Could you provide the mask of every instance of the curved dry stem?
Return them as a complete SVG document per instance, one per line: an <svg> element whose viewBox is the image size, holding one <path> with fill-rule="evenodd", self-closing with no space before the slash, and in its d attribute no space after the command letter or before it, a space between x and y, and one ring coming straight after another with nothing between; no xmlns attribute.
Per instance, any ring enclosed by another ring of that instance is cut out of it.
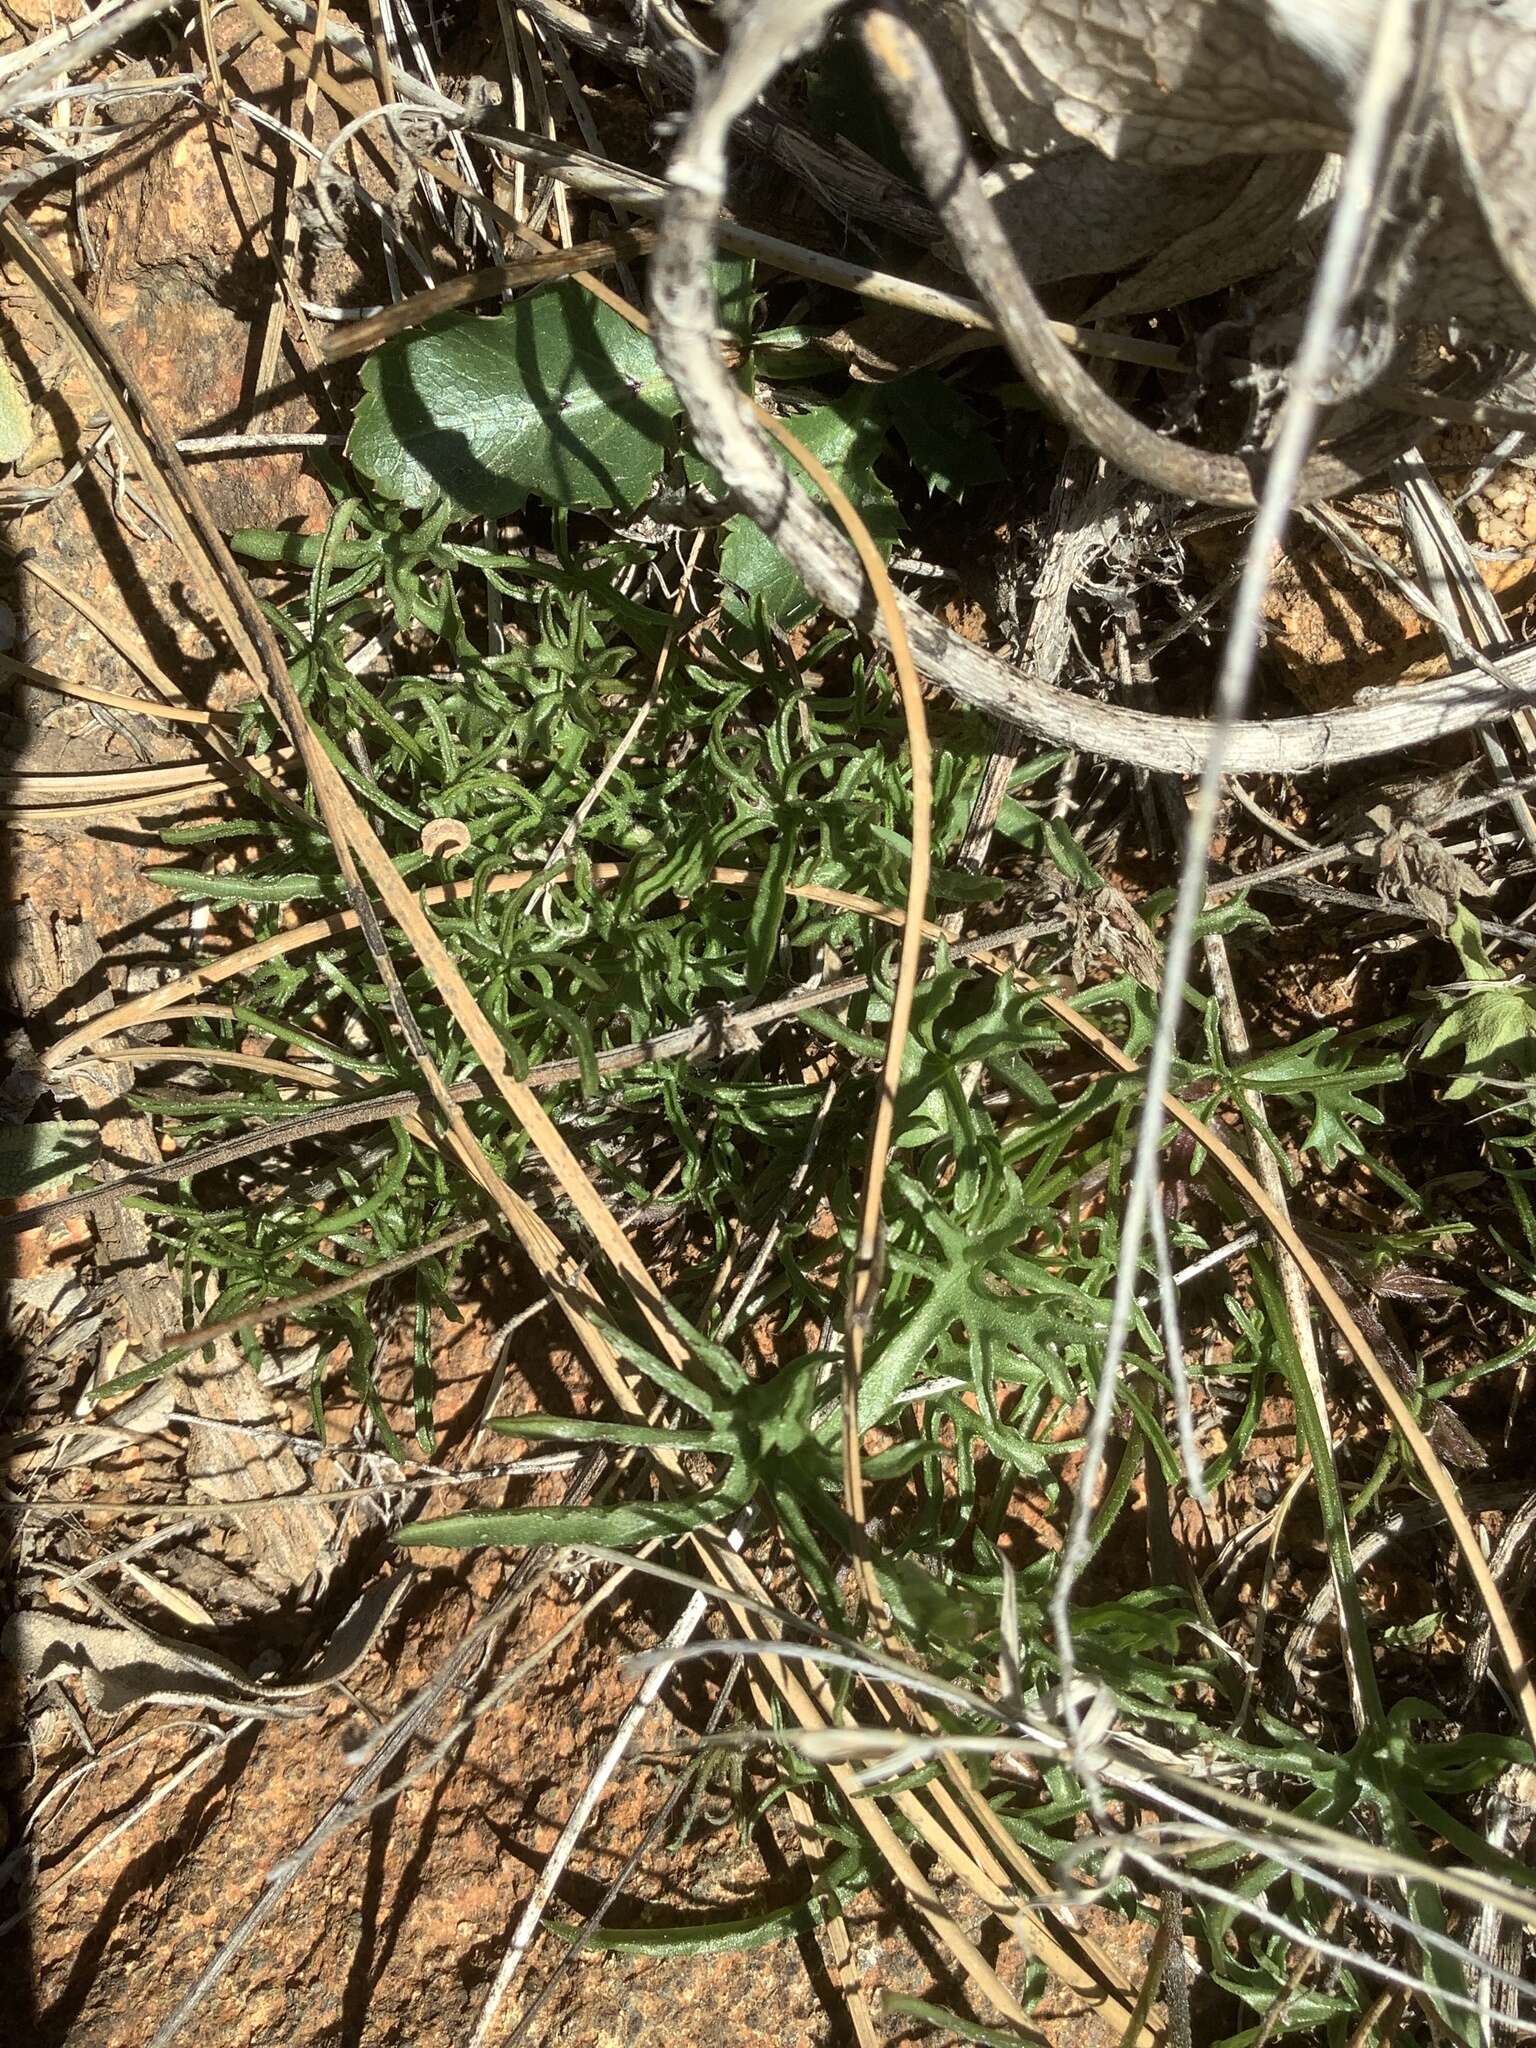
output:
<svg viewBox="0 0 1536 2048"><path fill-rule="evenodd" d="M973 163L964 132L927 54L903 24L877 10L863 17L863 44L907 150L1021 373L1060 420L1106 459L1155 488L1196 502L1250 509L1258 505L1267 455L1242 458L1209 452L1154 431L1114 399L1064 347L1015 254ZM1371 421L1331 452L1310 457L1297 484L1296 502L1311 503L1355 490L1430 431L1430 423L1396 416Z"/></svg>
<svg viewBox="0 0 1536 2048"><path fill-rule="evenodd" d="M857 1394L865 1349L880 1289L883 1192L894 1130L895 1106L920 968L925 911L931 870L932 762L921 687L894 589L868 528L843 490L816 457L781 423L759 410L761 422L822 489L855 546L889 636L912 767L911 853L901 941L875 1116L871 1130L849 1301L843 1396L843 1468L845 1509L862 1539L865 1510ZM885 1603L860 1541L858 1562L867 1601L878 1616L886 1613Z"/></svg>
<svg viewBox="0 0 1536 2048"><path fill-rule="evenodd" d="M651 310L656 347L685 404L698 448L822 604L890 645L856 557L832 523L786 473L737 390L713 340L717 312L710 269L718 244L718 214L726 189L727 145L733 121L801 44L815 40L832 0L762 0L737 22L725 58L703 85L670 168L671 196L652 266ZM1212 748L1209 721L1152 714L1077 697L966 641L902 597L901 615L919 668L961 702L1070 748L1164 773L1196 774ZM1399 751L1506 716L1529 700L1536 678L1536 650L1515 650L1501 660L1499 685L1467 669L1347 710L1273 722L1237 722L1227 735L1226 764L1230 774L1304 774Z"/></svg>

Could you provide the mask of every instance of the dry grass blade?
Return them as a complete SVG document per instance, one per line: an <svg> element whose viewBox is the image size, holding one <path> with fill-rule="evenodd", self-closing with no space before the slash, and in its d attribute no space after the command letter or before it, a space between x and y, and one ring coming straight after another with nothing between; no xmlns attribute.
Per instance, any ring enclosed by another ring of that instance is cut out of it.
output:
<svg viewBox="0 0 1536 2048"><path fill-rule="evenodd" d="M622 230L604 239L484 268L408 297L393 306L344 325L325 345L326 360L333 363L373 349L394 336L411 330L447 311L528 286L573 276L648 253L656 238L650 229Z"/></svg>
<svg viewBox="0 0 1536 2048"><path fill-rule="evenodd" d="M88 797L65 803L0 803L0 816L10 823L31 826L43 824L66 824L78 828L89 820L128 819L197 809L224 793L227 786L218 777L196 776L181 779L143 795Z"/></svg>
<svg viewBox="0 0 1536 2048"><path fill-rule="evenodd" d="M104 1049L97 1057L105 1063L117 1062L137 1067L169 1064L203 1066L212 1070L229 1069L271 1078L309 1093L334 1094L347 1085L336 1075L307 1063L223 1049L173 1045Z"/></svg>
<svg viewBox="0 0 1536 2048"><path fill-rule="evenodd" d="M30 65L16 71L0 85L0 117L6 114L102 53L118 48L124 38L164 15L176 12L188 0L126 0L116 5L108 3L41 38L38 55Z"/></svg>
<svg viewBox="0 0 1536 2048"><path fill-rule="evenodd" d="M26 556L20 564L23 574L41 584L77 612L126 662L140 673L165 703L185 712L194 709L185 705L184 695L156 661L141 641L116 624L80 592L54 574L47 564L35 556Z"/></svg>
<svg viewBox="0 0 1536 2048"><path fill-rule="evenodd" d="M221 786L219 779L195 762L131 769L86 771L81 773L21 771L0 774L0 793L17 798L36 796L39 800L78 798L85 802L118 801L137 796L152 796Z"/></svg>
<svg viewBox="0 0 1536 2048"><path fill-rule="evenodd" d="M827 1772L908 1898L922 1914L959 1967L1005 2017L1024 2025L1026 2014L971 1937L961 1929L874 1798L864 1791L850 1766L833 1763ZM761 1645L762 1669L780 1695L793 1721L801 1730L816 1731L834 1725L837 1717L824 1683L812 1669L803 1681L784 1657L775 1653L779 1630L775 1622L753 1624L749 1617L773 1611L748 1566L735 1554L695 1539L695 1546L708 1573L730 1605L732 1591L751 1593L757 1604L751 1611L732 1605L732 1613L754 1649ZM963 1883L979 1872L910 1793L898 1801L927 1844ZM769 1702L753 1685L764 1726L774 1722ZM1038 1931L1021 1918L1020 1931L1024 1939L1036 1940Z"/></svg>
<svg viewBox="0 0 1536 2048"><path fill-rule="evenodd" d="M70 698L141 716L197 726L207 726L215 714L180 703L159 702L66 679L9 656L0 655L0 676L9 676Z"/></svg>

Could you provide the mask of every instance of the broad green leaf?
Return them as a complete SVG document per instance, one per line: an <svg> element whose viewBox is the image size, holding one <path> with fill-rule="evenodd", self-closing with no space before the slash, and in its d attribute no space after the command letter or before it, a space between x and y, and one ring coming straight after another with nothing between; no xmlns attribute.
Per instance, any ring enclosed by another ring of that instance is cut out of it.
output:
<svg viewBox="0 0 1536 2048"><path fill-rule="evenodd" d="M718 309L718 324L729 333L744 339L749 336L762 296L755 288L755 259L727 253L717 258L712 266Z"/></svg>
<svg viewBox="0 0 1536 2048"><path fill-rule="evenodd" d="M1012 796L1005 796L1001 802L994 830L1003 836L1025 845L1033 851L1040 845L1043 833L1043 820L1038 812Z"/></svg>
<svg viewBox="0 0 1536 2048"><path fill-rule="evenodd" d="M919 370L878 387L880 402L914 466L932 491L942 491L958 500L969 487L1001 481L1006 474L982 419L954 386L931 370Z"/></svg>
<svg viewBox="0 0 1536 2048"><path fill-rule="evenodd" d="M1347 1080L1342 1080L1332 1089L1319 1088L1314 1097L1314 1116L1301 1141L1301 1151L1316 1153L1325 1171L1334 1172L1343 1153L1362 1155L1364 1149L1355 1128L1357 1122L1381 1126L1385 1119L1380 1108L1358 1096Z"/></svg>
<svg viewBox="0 0 1536 2048"><path fill-rule="evenodd" d="M80 1171L98 1156L100 1141L98 1127L90 1121L56 1121L33 1124L0 1126L0 1198L12 1199L48 1188Z"/></svg>
<svg viewBox="0 0 1536 2048"><path fill-rule="evenodd" d="M1083 889L1096 890L1104 886L1104 877L1100 875L1077 840L1063 822L1057 819L1045 819L1042 824L1047 851L1062 874Z"/></svg>
<svg viewBox="0 0 1536 2048"><path fill-rule="evenodd" d="M856 393L836 403L816 408L786 422L793 434L834 477L864 519L882 554L888 556L902 524L893 494L875 474L874 465L884 444L884 431L864 393ZM760 602L771 619L782 624L806 616L814 607L800 580L771 540L742 514L726 523L720 575L752 601ZM824 503L823 494L795 463L790 466L812 498Z"/></svg>
<svg viewBox="0 0 1536 2048"><path fill-rule="evenodd" d="M1536 999L1526 986L1497 979L1456 995L1449 1013L1437 1026L1424 1047L1428 1057L1457 1051L1463 1071L1452 1079L1444 1091L1448 1100L1472 1095L1485 1078L1528 1076L1536 1062Z"/></svg>
<svg viewBox="0 0 1536 2048"><path fill-rule="evenodd" d="M228 536L228 544L233 552L262 563L278 564L297 569L313 569L319 561L325 536L262 528L236 528ZM376 541L341 540L328 551L333 568L360 567L378 559L380 551Z"/></svg>
<svg viewBox="0 0 1536 2048"><path fill-rule="evenodd" d="M1256 2048L1262 2038L1276 2042L1298 2033L1311 2034L1330 2019L1351 2017L1359 2011L1358 2003L1335 1994L1283 1985L1273 1989L1256 1973L1248 1973L1256 1988L1236 1982L1234 1970L1227 1968L1215 1974L1215 1981L1236 1992L1246 2003L1267 2014L1284 2001L1284 2016L1278 2025L1258 2026L1223 2036L1214 2048Z"/></svg>
<svg viewBox="0 0 1536 2048"><path fill-rule="evenodd" d="M1492 982L1504 979L1488 957L1480 924L1466 904L1460 904L1455 914L1448 935L1457 952L1467 979Z"/></svg>
<svg viewBox="0 0 1536 2048"><path fill-rule="evenodd" d="M1449 933L1468 982L1477 986L1446 999L1450 1009L1426 1043L1425 1052L1432 1057L1458 1048L1464 1072L1454 1078L1444 1091L1448 1100L1472 1095L1485 1077L1528 1076L1536 1062L1536 998L1526 984L1507 980L1488 957L1481 927L1465 904L1459 906Z"/></svg>
<svg viewBox="0 0 1536 2048"><path fill-rule="evenodd" d="M527 295L493 318L453 315L382 348L363 368L364 392L347 449L352 460L387 495L419 508L441 493L461 515L501 516L517 511L533 493L559 506L634 506L647 494L665 460L680 402L647 337L571 282Z"/></svg>

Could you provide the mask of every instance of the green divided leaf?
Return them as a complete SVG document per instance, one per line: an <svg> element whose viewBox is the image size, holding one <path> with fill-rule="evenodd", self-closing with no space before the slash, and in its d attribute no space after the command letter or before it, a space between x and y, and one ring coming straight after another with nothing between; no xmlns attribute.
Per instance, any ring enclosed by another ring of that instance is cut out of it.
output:
<svg viewBox="0 0 1536 2048"><path fill-rule="evenodd" d="M881 553L887 557L903 524L893 494L875 474L874 465L884 445L884 429L865 393L856 393L833 404L818 407L787 422L792 432L835 478L864 519ZM815 608L799 579L772 542L743 514L727 522L720 573L749 599L761 603L771 620L788 625ZM819 488L794 465L800 480L813 499L825 502Z"/></svg>
<svg viewBox="0 0 1536 2048"><path fill-rule="evenodd" d="M1301 1143L1303 1150L1316 1153L1326 1171L1334 1171L1343 1153L1362 1154L1358 1130L1361 1125L1382 1126L1385 1114L1368 1093L1401 1080L1404 1068L1397 1056L1363 1057L1358 1045L1336 1043L1339 1033L1330 1026L1297 1042L1250 1058L1237 1071L1243 1086L1267 1097L1311 1101L1312 1121Z"/></svg>
<svg viewBox="0 0 1536 2048"><path fill-rule="evenodd" d="M637 505L653 485L667 453L680 402L648 339L572 282L524 296L494 318L453 315L382 348L363 368L364 394L347 448L353 463L388 496L420 508L441 493L462 515L501 516L517 511L533 493L556 505L606 508Z"/></svg>
<svg viewBox="0 0 1536 2048"><path fill-rule="evenodd" d="M939 1335L957 1320L971 1293L971 1275L957 1263L944 1272L916 1310L906 1313L894 1335L878 1347L859 1384L858 1409L860 1427L866 1430L887 1416Z"/></svg>

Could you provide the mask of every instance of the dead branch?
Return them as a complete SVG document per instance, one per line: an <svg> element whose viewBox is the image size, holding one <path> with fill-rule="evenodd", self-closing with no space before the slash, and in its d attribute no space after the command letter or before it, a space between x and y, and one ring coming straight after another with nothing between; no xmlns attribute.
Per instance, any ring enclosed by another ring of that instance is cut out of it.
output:
<svg viewBox="0 0 1536 2048"><path fill-rule="evenodd" d="M711 277L727 175L727 147L735 118L789 58L818 37L831 0L795 0L795 5L758 5L740 16L722 61L704 83L670 168L672 195L653 262L651 305L657 351L682 395L699 448L819 600L878 640L885 637L853 551L788 473L749 414L713 339L718 314ZM960 701L1072 748L1159 772L1198 774L1209 755L1211 736L1207 721L1160 716L1074 696L963 640L908 599L901 599L902 616L920 667ZM1499 661L1502 686L1470 670L1335 713L1266 723L1239 721L1229 729L1225 756L1228 773L1300 775L1401 750L1507 716L1527 701L1536 673L1536 654L1511 653Z"/></svg>

